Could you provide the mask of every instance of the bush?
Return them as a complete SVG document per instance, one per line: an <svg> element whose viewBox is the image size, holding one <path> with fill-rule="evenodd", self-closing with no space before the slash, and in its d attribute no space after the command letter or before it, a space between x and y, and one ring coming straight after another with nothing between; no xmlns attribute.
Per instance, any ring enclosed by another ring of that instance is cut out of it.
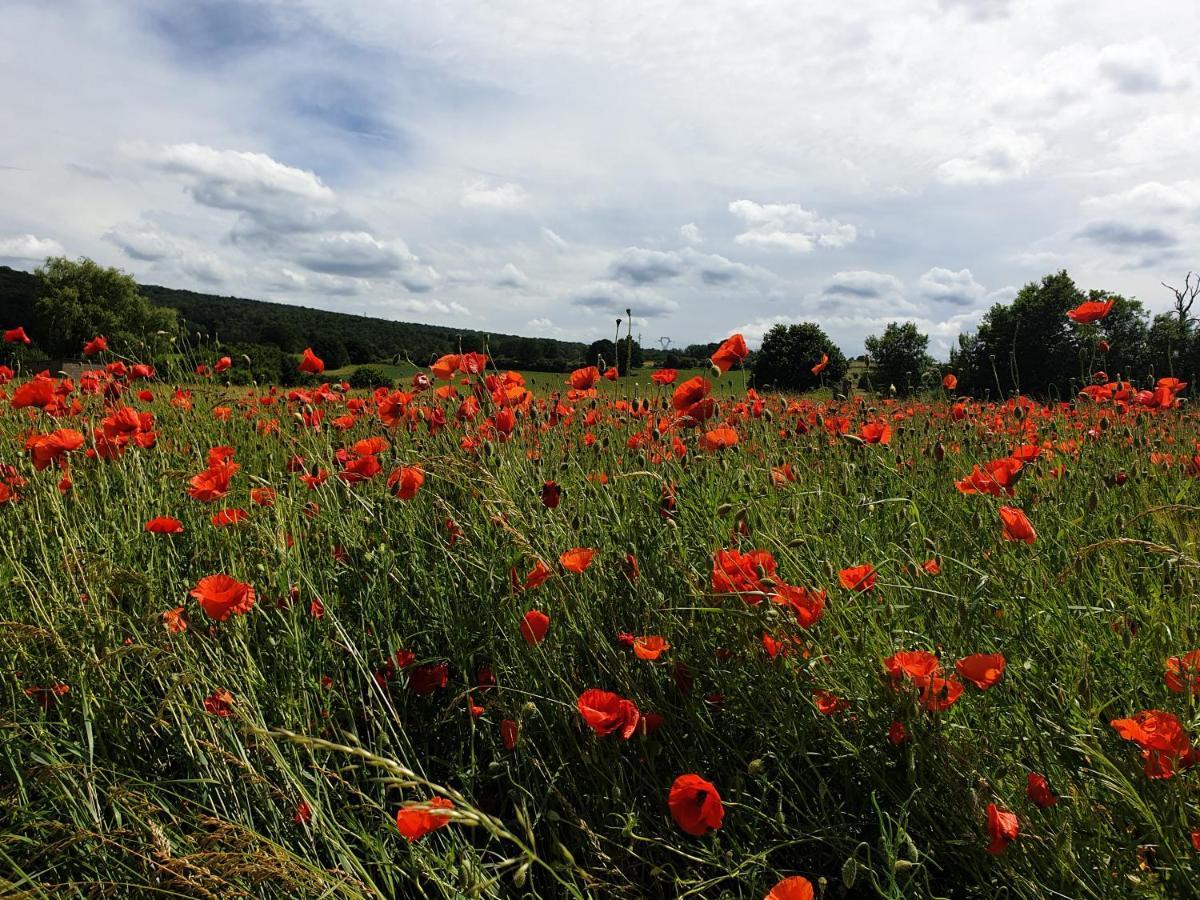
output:
<svg viewBox="0 0 1200 900"><path fill-rule="evenodd" d="M392 386L392 380L383 372L377 368L369 366L360 366L353 371L347 380L352 388L371 389L378 387L388 387Z"/></svg>

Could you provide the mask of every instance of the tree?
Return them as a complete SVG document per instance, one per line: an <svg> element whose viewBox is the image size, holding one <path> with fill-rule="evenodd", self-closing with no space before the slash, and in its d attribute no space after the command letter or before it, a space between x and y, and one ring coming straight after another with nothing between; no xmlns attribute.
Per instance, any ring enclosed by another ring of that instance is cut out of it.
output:
<svg viewBox="0 0 1200 900"><path fill-rule="evenodd" d="M585 359L585 365L599 365L602 360L605 368L613 366L617 366L619 374L623 376L627 374L627 355L631 355L633 368L641 367L643 360L642 349L637 341L632 341L627 338L622 338L616 346L612 340L604 339L596 341L589 345Z"/></svg>
<svg viewBox="0 0 1200 900"><path fill-rule="evenodd" d="M51 257L35 273L39 281L36 309L42 332L39 341L49 353L60 356L73 356L80 353L84 343L97 335L104 335L113 351L143 358L176 336L178 327L175 310L154 306L141 294L133 277L115 268L105 268L86 258L73 261L63 257Z"/></svg>
<svg viewBox="0 0 1200 900"><path fill-rule="evenodd" d="M777 324L765 335L754 364L754 379L756 387L789 390L809 390L821 384L823 377L826 382L839 382L847 372L847 362L841 351L816 324L806 322L792 325ZM820 362L824 354L828 356L827 366L820 375L813 374L812 368Z"/></svg>
<svg viewBox="0 0 1200 900"><path fill-rule="evenodd" d="M1064 270L1025 285L1010 304L995 304L983 317L975 333L959 337L959 345L951 354L951 368L959 377L958 391L979 395L994 391L1005 397L1015 391L1041 396L1071 397L1099 366L1107 365L1111 373L1140 371L1144 366L1148 335L1145 311L1140 302L1096 289L1084 294ZM1111 312L1096 325L1078 326L1068 319L1066 313L1088 299L1114 300ZM1106 360L1098 352L1099 340L1106 340L1113 346Z"/></svg>
<svg viewBox="0 0 1200 900"><path fill-rule="evenodd" d="M929 337L921 333L913 322L898 323L892 322L887 325L882 336L869 336L864 343L875 372L875 380L879 387L894 386L899 394L908 395L919 389L924 375L933 365L933 359L927 352Z"/></svg>

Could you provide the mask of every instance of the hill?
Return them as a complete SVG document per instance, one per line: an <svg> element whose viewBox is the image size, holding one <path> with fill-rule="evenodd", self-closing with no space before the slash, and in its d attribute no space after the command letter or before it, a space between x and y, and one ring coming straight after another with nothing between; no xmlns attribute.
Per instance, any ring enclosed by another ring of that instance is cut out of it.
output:
<svg viewBox="0 0 1200 900"><path fill-rule="evenodd" d="M387 361L405 357L422 366L437 356L462 349L481 350L486 347L499 367L563 372L583 363L587 349L586 344L549 339L487 333L475 330L395 321L258 300L200 293L154 285L140 285L140 289L154 304L177 309L184 333L208 343L219 340L222 345L248 349L267 347L292 355L311 345L331 368ZM0 323L8 327L22 323L36 343L43 329L34 309L39 285L35 275L0 265Z"/></svg>

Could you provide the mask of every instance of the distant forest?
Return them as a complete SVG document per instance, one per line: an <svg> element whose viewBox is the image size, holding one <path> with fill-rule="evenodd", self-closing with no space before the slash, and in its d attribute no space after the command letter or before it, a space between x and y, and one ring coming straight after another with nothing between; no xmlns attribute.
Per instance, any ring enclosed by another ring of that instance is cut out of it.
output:
<svg viewBox="0 0 1200 900"><path fill-rule="evenodd" d="M190 344L213 345L219 340L222 346L253 354L254 348L272 348L284 354L297 354L310 345L331 370L350 365L410 360L419 367L448 352L488 349L498 367L564 372L583 363L588 349L587 344L543 338L484 333L468 329L393 321L271 302L213 295L142 284L141 291L155 305L177 309L182 334ZM35 304L40 286L35 275L0 265L0 323L22 324L37 344L45 327L39 320Z"/></svg>

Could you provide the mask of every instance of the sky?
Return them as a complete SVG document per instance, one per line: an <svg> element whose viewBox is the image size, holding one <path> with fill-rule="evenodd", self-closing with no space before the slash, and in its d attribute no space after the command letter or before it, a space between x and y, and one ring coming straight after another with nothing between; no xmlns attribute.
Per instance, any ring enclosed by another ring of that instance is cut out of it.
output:
<svg viewBox="0 0 1200 900"><path fill-rule="evenodd" d="M467 329L588 341L608 336L628 308L644 345L706 343L740 330L753 345L776 322L816 321L851 356L890 321L917 321L940 359L993 303L1008 301L1022 285L1065 267L1082 287L1121 292L1160 312L1172 298L1162 285L1200 266L1200 2L1179 0L607 0L603 2L334 0L5 0L0 141L0 263L32 271L46 255L86 256L127 270L143 282Z"/></svg>

